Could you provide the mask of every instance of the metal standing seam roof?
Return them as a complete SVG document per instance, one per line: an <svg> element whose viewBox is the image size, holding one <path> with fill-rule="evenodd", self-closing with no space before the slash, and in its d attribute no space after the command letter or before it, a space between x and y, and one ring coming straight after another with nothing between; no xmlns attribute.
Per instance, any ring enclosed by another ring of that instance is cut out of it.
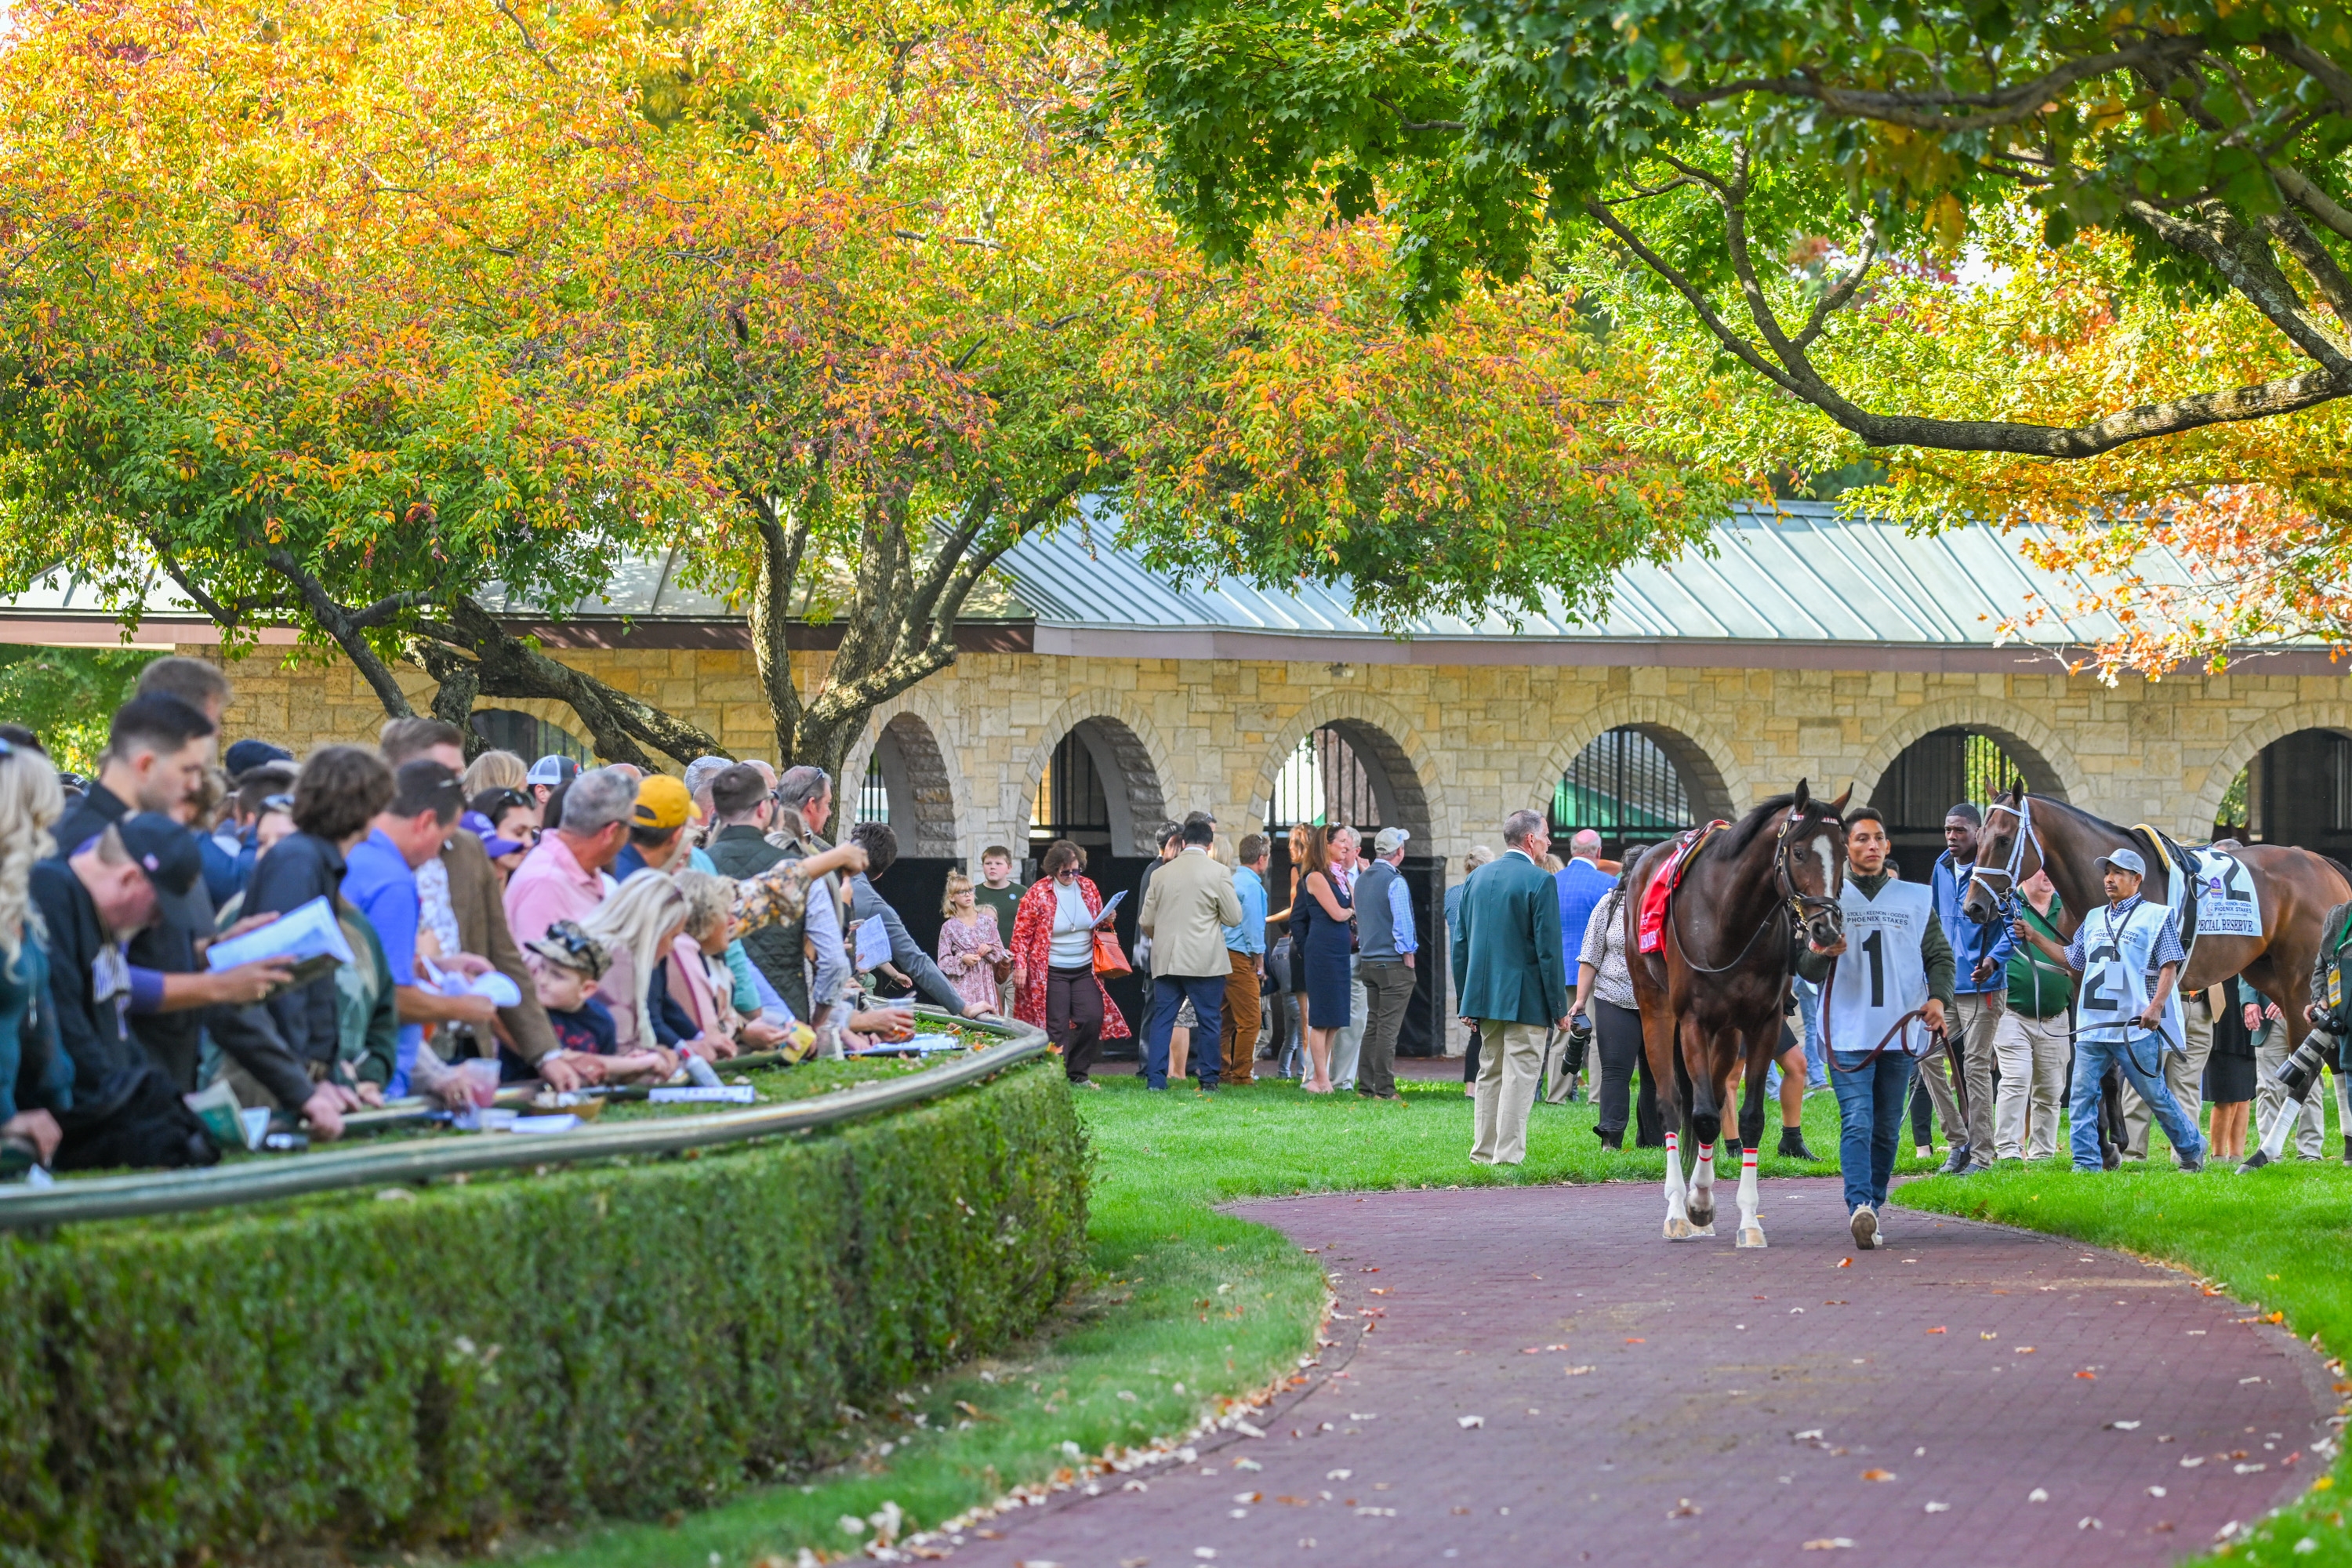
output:
<svg viewBox="0 0 2352 1568"><path fill-rule="evenodd" d="M1345 589L1304 583L1276 592L1234 580L1181 587L1146 568L1138 553L1111 542L1111 528L1097 521L1091 547L1076 529L1022 542L999 563L1015 596L1034 609L1039 626L1090 630L1215 630L1323 637L1403 637L1414 639L1705 640L1783 642L1874 642L1956 647L1990 645L1999 624L2029 609L2027 594L2043 612L2036 640L2080 645L2111 637L2122 629L2109 616L2069 616L2061 613L2090 586L2088 581L2043 572L2022 558L2016 540L1976 522L1936 536L1913 535L1898 521L1841 515L1826 503L1791 502L1778 507L1744 506L1713 528L1714 556L1694 552L1665 566L1639 563L1620 571L1607 611L1595 622L1576 621L1555 596L1515 627L1499 614L1475 620L1428 615L1389 627L1358 616ZM2182 564L2167 553L2146 563L2157 580L2187 581Z"/></svg>
<svg viewBox="0 0 2352 1568"><path fill-rule="evenodd" d="M968 620L1024 620L1071 633L1196 632L1433 642L1874 644L1930 648L1989 647L2000 622L2040 605L2036 642L2081 647L2115 637L2122 627L2107 614L2072 617L2063 613L2091 584L2034 567L2019 552L2019 541L1982 522L1921 536L1889 520L1843 515L1823 502L1742 506L1712 529L1713 556L1693 551L1665 566L1639 562L1619 572L1607 610L1596 622L1578 622L1554 596L1515 626L1499 614L1475 620L1431 615L1389 626L1359 616L1345 587L1302 583L1277 591L1233 579L1183 585L1145 566L1139 552L1116 543L1116 516L1094 510L1090 527L1022 541L999 562L999 584L978 599ZM744 613L722 596L679 585L677 550L625 563L605 595L565 612L564 620L740 625ZM91 587L61 568L0 609L0 621L100 621L112 617ZM202 618L159 574L150 584L144 611L165 621ZM2188 582L2179 559L2159 552L2143 563L2153 581ZM485 600L510 616L532 613L489 586Z"/></svg>

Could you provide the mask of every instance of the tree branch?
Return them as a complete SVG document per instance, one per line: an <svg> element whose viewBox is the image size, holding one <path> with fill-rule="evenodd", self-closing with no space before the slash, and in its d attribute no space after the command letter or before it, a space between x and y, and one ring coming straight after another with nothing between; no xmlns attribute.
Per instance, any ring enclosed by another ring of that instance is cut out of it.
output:
<svg viewBox="0 0 2352 1568"><path fill-rule="evenodd" d="M386 664L352 619L352 613L332 597L320 581L283 547L272 547L262 554L265 563L295 584L314 622L328 634L362 674L391 718L414 717L413 708Z"/></svg>

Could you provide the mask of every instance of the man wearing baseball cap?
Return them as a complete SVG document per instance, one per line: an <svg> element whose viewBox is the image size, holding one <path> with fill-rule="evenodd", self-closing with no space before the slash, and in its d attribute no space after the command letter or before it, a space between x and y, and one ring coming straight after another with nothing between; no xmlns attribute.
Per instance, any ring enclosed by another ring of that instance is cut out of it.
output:
<svg viewBox="0 0 2352 1568"><path fill-rule="evenodd" d="M2020 918L2011 932L2080 977L2071 1112L2071 1148L2076 1170L2095 1173L2104 1168L2098 1129L2100 1089L2109 1066L2117 1067L2155 1113L2184 1171L2202 1170L2206 1147L2191 1116L2184 1112L2165 1079L2163 1058L2187 1049L2177 985L2186 960L2173 913L2138 896L2147 868L2139 853L2126 847L2097 859L2109 905L2088 915L2065 950Z"/></svg>
<svg viewBox="0 0 2352 1568"><path fill-rule="evenodd" d="M532 763L527 774L526 783L539 805L543 808L549 797L558 789L572 783L581 771L578 762L571 757L551 753L541 757Z"/></svg>
<svg viewBox="0 0 2352 1568"><path fill-rule="evenodd" d="M684 829L693 817L693 799L683 782L669 775L655 773L639 782L630 821L628 838L613 863L612 876L623 882L642 869L676 870L684 865L688 847Z"/></svg>
<svg viewBox="0 0 2352 1568"><path fill-rule="evenodd" d="M1357 1076L1357 1093L1363 1098L1399 1101L1393 1076L1394 1054L1405 1010L1414 990L1417 936L1407 885L1400 870L1410 832L1400 826L1381 829L1373 840L1373 858L1358 878L1354 892L1359 940L1357 975L1366 993L1368 1015Z"/></svg>
<svg viewBox="0 0 2352 1568"><path fill-rule="evenodd" d="M31 873L31 896L47 926L51 949L51 992L58 1039L73 1065L72 1105L59 1119L64 1135L54 1163L58 1170L205 1166L218 1161L218 1150L170 1078L129 1028L133 981L125 944L151 925L190 924L206 912L200 890L201 857L193 837L175 820L157 813L139 813L98 831L58 858L37 862ZM304 1108L325 1129L340 1131L340 1098L322 1085Z"/></svg>

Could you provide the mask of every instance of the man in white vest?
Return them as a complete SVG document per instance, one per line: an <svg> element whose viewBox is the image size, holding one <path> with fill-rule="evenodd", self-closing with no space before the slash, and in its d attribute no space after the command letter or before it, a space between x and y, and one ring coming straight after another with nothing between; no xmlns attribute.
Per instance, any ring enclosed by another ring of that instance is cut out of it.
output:
<svg viewBox="0 0 2352 1568"><path fill-rule="evenodd" d="M1848 815L1848 866L1841 896L1845 934L1833 948L1808 948L1797 958L1800 975L1824 985L1822 1024L1841 1117L1840 1163L1854 1245L1868 1250L1885 1245L1877 1225L1895 1163L1905 1107L1918 1057L1934 1048L1952 1003L1956 962L1927 886L1905 883L1885 868L1890 844L1882 816L1867 805Z"/></svg>
<svg viewBox="0 0 2352 1568"><path fill-rule="evenodd" d="M2138 897L2146 863L2135 849L2119 848L2097 860L2109 905L2090 912L2065 950L2020 919L2013 932L2078 975L2070 1147L2077 1171L2104 1170L2098 1129L2099 1097L2105 1071L2116 1065L2155 1113L2184 1171L2202 1170L2206 1143L2165 1082L2163 1056L2187 1048L2178 984L2186 959L2172 912Z"/></svg>

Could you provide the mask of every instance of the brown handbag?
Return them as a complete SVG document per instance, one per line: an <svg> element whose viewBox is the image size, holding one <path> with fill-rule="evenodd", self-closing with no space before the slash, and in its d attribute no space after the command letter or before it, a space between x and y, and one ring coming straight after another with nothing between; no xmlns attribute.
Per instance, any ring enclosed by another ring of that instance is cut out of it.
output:
<svg viewBox="0 0 2352 1568"><path fill-rule="evenodd" d="M1132 968L1113 933L1108 931L1097 931L1094 936L1093 967L1097 976L1115 977L1132 973Z"/></svg>

